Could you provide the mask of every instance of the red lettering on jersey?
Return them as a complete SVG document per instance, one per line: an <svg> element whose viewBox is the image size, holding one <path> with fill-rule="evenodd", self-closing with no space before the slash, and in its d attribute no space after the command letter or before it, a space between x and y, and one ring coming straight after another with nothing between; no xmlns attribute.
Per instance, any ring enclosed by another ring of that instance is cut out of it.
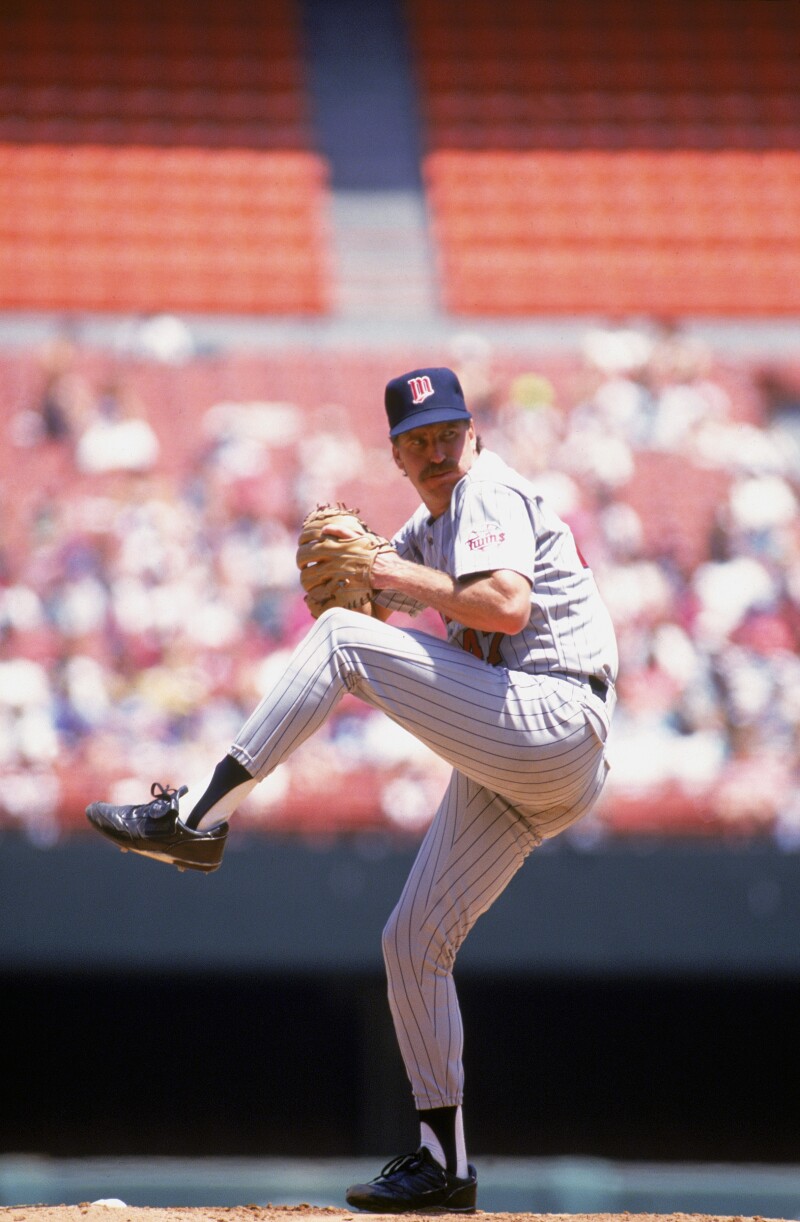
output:
<svg viewBox="0 0 800 1222"><path fill-rule="evenodd" d="M462 634L461 647L467 652L493 666L499 665L502 660L500 649L505 634L501 632L494 633L489 644L487 655L484 657L476 630L472 628L466 628Z"/></svg>
<svg viewBox="0 0 800 1222"><path fill-rule="evenodd" d="M501 632L495 632L492 637L486 660L490 665L495 666L499 665L502 660L500 650L501 644L505 634Z"/></svg>
<svg viewBox="0 0 800 1222"><path fill-rule="evenodd" d="M481 551L491 546L496 546L505 542L506 534L497 522L486 522L481 528L473 530L472 534L466 539L466 545L470 551Z"/></svg>
<svg viewBox="0 0 800 1222"><path fill-rule="evenodd" d="M466 628L462 634L461 643L462 649L483 661L483 655L477 635L476 631L471 628Z"/></svg>

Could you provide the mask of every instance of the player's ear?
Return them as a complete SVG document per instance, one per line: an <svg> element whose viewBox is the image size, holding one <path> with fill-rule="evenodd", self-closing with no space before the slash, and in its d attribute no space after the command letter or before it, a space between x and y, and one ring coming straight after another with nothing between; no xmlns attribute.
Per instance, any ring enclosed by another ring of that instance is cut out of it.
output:
<svg viewBox="0 0 800 1222"><path fill-rule="evenodd" d="M392 444L392 456L396 465L403 475L408 475L403 464L399 449L396 444Z"/></svg>

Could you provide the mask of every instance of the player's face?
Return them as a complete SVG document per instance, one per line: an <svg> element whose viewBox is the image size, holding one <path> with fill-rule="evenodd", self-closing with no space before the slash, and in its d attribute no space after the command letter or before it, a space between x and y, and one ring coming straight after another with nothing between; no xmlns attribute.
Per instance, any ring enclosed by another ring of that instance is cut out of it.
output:
<svg viewBox="0 0 800 1222"><path fill-rule="evenodd" d="M437 517L446 511L455 485L471 467L476 456L476 436L473 423L445 422L412 429L399 435L393 443L393 456L397 465L408 477L433 517Z"/></svg>

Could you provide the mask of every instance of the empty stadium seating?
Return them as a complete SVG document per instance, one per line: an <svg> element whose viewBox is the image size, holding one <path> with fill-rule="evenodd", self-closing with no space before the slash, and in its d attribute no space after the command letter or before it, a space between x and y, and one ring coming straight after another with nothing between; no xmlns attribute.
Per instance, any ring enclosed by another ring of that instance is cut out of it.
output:
<svg viewBox="0 0 800 1222"><path fill-rule="evenodd" d="M648 313L775 316L800 309L800 105L794 81L800 49L800 11L792 0L609 0L601 6L587 0L403 0L419 93L428 188L443 304L452 314ZM208 0L104 4L99 0L38 0L0 12L0 308L313 314L328 311L336 300L325 216L330 170L316 147L301 0L234 0L222 9ZM235 153L250 154L246 169L230 166Z"/></svg>
<svg viewBox="0 0 800 1222"><path fill-rule="evenodd" d="M63 4L14 5L0 20L3 38L0 48L0 140L51 143L177 145L311 149L312 141L297 9L293 0L266 0L262 5L236 0L222 8L204 1L168 5L120 3L109 7L94 0L68 0Z"/></svg>
<svg viewBox="0 0 800 1222"><path fill-rule="evenodd" d="M522 5L512 0L444 0L432 6L423 0L408 0L429 148L640 147L793 147L797 142L800 114L793 84L800 32L797 7L788 0L735 0L656 0L644 5L625 0L599 5L583 0L536 0Z"/></svg>
<svg viewBox="0 0 800 1222"><path fill-rule="evenodd" d="M326 166L316 155L302 152L6 144L0 147L0 308L132 312L185 311L305 314L322 312L327 304Z"/></svg>
<svg viewBox="0 0 800 1222"><path fill-rule="evenodd" d="M796 314L800 308L800 154L791 151L595 150L570 151L435 151L426 158L426 180L441 261L444 305L455 314L531 314L587 311L769 315Z"/></svg>
<svg viewBox="0 0 800 1222"><path fill-rule="evenodd" d="M600 6L577 0L517 4L510 0L445 0L435 5L409 0L427 146L425 173L439 252L443 303L453 314L534 314L587 311L733 315L792 315L800 309L800 106L791 82L800 49L798 8L784 0L763 3L690 0L642 5L622 0Z"/></svg>

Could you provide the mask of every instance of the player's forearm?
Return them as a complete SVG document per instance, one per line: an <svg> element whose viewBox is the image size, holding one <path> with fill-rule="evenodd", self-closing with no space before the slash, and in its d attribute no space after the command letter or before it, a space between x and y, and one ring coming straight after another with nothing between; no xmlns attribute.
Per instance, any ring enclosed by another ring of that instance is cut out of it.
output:
<svg viewBox="0 0 800 1222"><path fill-rule="evenodd" d="M377 556L372 572L372 580L376 589L391 589L407 595L451 619L480 631L513 634L522 630L528 621L530 613L530 587L526 579L515 573L503 570L457 582L446 573L404 560L390 552Z"/></svg>

